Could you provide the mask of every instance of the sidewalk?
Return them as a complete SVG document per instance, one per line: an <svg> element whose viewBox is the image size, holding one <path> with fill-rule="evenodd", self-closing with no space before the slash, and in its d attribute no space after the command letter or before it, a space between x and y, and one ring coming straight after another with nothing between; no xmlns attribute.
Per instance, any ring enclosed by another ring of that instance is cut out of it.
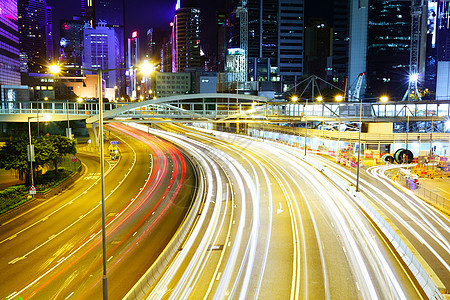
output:
<svg viewBox="0 0 450 300"><path fill-rule="evenodd" d="M432 179L426 178L420 178L419 180L419 184L442 197L447 198L450 202L450 178L436 178Z"/></svg>
<svg viewBox="0 0 450 300"><path fill-rule="evenodd" d="M13 185L20 184L22 184L26 181L21 181L18 176L18 172L17 172L13 170L8 170L0 169L0 190L3 190Z"/></svg>

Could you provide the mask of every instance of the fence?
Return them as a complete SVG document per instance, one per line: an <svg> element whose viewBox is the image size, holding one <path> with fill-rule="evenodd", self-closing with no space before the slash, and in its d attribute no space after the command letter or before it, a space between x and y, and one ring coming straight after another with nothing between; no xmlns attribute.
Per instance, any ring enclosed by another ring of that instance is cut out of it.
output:
<svg viewBox="0 0 450 300"><path fill-rule="evenodd" d="M446 198L441 196L434 192L424 187L419 185L419 186L414 192L419 195L425 198L431 202L445 209L450 209L450 200Z"/></svg>

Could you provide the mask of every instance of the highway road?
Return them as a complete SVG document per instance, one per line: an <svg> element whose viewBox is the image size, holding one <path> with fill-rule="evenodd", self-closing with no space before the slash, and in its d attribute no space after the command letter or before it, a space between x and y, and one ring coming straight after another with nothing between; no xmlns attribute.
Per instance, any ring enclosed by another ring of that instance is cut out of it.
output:
<svg viewBox="0 0 450 300"><path fill-rule="evenodd" d="M102 287L101 214L98 157L79 154L88 169L87 173L74 185L60 195L42 203L35 208L0 224L0 299L7 299L101 299ZM192 196L195 192L197 179L190 164L185 155L172 145L158 138L141 134L137 135L134 129L120 125L111 125L108 129L112 131L118 141L122 155L119 161L107 160L105 186L107 237L108 290L110 299L121 299L150 266L171 238L189 209Z"/></svg>
<svg viewBox="0 0 450 300"><path fill-rule="evenodd" d="M413 252L427 271L435 280L442 291L450 291L450 221L448 217L429 205L399 184L392 181L390 177L397 172L402 165L388 165L367 168L361 175L361 190L384 217L390 221L392 226L402 234L403 239L408 241L408 246ZM356 176L352 171L323 157L312 155L323 164L332 169L350 183L355 184Z"/></svg>
<svg viewBox="0 0 450 300"><path fill-rule="evenodd" d="M198 160L205 171L209 191L199 220L196 224L191 235L166 271L147 294L146 299L222 299L226 298L253 299L423 299L423 295L410 275L377 230L347 193L328 180L323 174L304 162L298 151L289 151L274 144L236 135L209 131L199 132L191 128L165 125L163 131L136 124L129 125L169 140L186 150Z"/></svg>

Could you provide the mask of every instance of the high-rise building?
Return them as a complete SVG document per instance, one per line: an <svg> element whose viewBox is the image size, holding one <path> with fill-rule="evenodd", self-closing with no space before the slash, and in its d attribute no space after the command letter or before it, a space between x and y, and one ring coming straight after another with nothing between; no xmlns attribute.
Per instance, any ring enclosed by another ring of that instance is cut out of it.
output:
<svg viewBox="0 0 450 300"><path fill-rule="evenodd" d="M59 56L60 62L69 67L66 68L70 75L81 75L81 67L83 64L84 38L84 28L90 26L88 21L82 17L73 17L73 20L60 20L60 40L59 44L60 54Z"/></svg>
<svg viewBox="0 0 450 300"><path fill-rule="evenodd" d="M225 70L226 63L227 43L227 19L226 10L219 10L217 13L217 51L216 55L217 61L217 71L222 72Z"/></svg>
<svg viewBox="0 0 450 300"><path fill-rule="evenodd" d="M137 72L136 67L139 63L140 54L139 49L139 39L138 32L134 31L131 36L128 40L128 44L127 50L128 48L127 59L127 94L132 96L133 98L137 98L137 86L138 88L137 79Z"/></svg>
<svg viewBox="0 0 450 300"><path fill-rule="evenodd" d="M371 97L378 97L382 94L387 94L393 97L403 97L407 87L410 59L411 35L411 3L407 1L371 1L368 10L367 55L367 85L366 96Z"/></svg>
<svg viewBox="0 0 450 300"><path fill-rule="evenodd" d="M349 39L349 0L333 0L333 14L331 27L333 28L332 65L331 74L332 72L332 81L343 88L344 86L345 79L348 75Z"/></svg>
<svg viewBox="0 0 450 300"><path fill-rule="evenodd" d="M172 28L172 72L183 72L187 69L202 69L202 61L200 55L200 9L194 6L194 3L187 1L181 3L178 0Z"/></svg>
<svg viewBox="0 0 450 300"><path fill-rule="evenodd" d="M146 57L150 59L154 59L155 55L155 45L154 34L154 30L155 29L151 28L147 31L147 36L146 53Z"/></svg>
<svg viewBox="0 0 450 300"><path fill-rule="evenodd" d="M88 27L84 29L84 35L83 68L92 69L113 69L117 66L117 62L119 53L118 40L116 35L113 29L107 27L102 23L98 23L96 28ZM110 88L114 89L118 82L118 76L117 71L112 71L104 73L103 78L106 84L106 88ZM91 74L91 71L85 71L84 74Z"/></svg>
<svg viewBox="0 0 450 300"><path fill-rule="evenodd" d="M49 61L53 61L54 55L53 43L52 16L52 10L50 6L47 6L46 9L46 44L47 50L46 48L47 56L47 60Z"/></svg>
<svg viewBox="0 0 450 300"><path fill-rule="evenodd" d="M104 26L114 29L118 40L118 49L117 64L116 68L125 68L125 52L126 45L124 25L125 0L81 0L81 8L82 16L88 20L91 24L91 27L95 28L100 23ZM119 81L118 86L122 93L124 92L125 78L125 71L118 71Z"/></svg>
<svg viewBox="0 0 450 300"><path fill-rule="evenodd" d="M51 11L46 4L46 0L18 0L18 10L19 40L22 63L21 71L36 73L47 72L48 57L52 57L47 53L49 50L46 45L50 43L51 31L49 34L49 22L51 25L51 16L48 15Z"/></svg>
<svg viewBox="0 0 450 300"><path fill-rule="evenodd" d="M304 58L305 62L304 64L305 74L310 75L316 75L326 80L331 79L331 64L330 64L332 52L333 32L332 28L328 27L325 21L321 19L310 19L308 26L305 27L305 53Z"/></svg>
<svg viewBox="0 0 450 300"><path fill-rule="evenodd" d="M248 61L248 79L251 81L265 81L280 82L279 87L284 86L285 88L296 83L303 74L304 5L304 0L250 0L246 1L230 0L227 8L229 12L228 22L230 23L228 38L228 48L242 48L240 44L241 39L240 35L243 27L247 26L248 38L248 49L247 53ZM248 13L248 22L245 20L240 20L239 13L244 8Z"/></svg>
<svg viewBox="0 0 450 300"><path fill-rule="evenodd" d="M17 4L17 0L2 0L0 4L0 37L2 41L0 44L0 85L20 85L19 58L18 15Z"/></svg>
<svg viewBox="0 0 450 300"><path fill-rule="evenodd" d="M279 45L278 52L278 65L280 78L275 77L271 78L271 81L281 80L284 86L291 86L298 82L303 74L304 30L304 0L280 0L280 4L278 10L279 17L278 36L278 40L277 41Z"/></svg>
<svg viewBox="0 0 450 300"><path fill-rule="evenodd" d="M408 83L410 67L412 26L411 25L411 1L395 1L391 0L369 1L352 0L350 3L349 52L348 77L348 84L350 91L355 88L359 74L366 72L366 78L363 82L360 92L360 96L369 97L378 97L382 94L386 94L393 98L401 99L408 87ZM425 49L419 49L418 70L423 75L425 60ZM421 43L425 43L424 35L426 31L422 29Z"/></svg>
<svg viewBox="0 0 450 300"><path fill-rule="evenodd" d="M450 0L429 0L428 5L427 32L428 38L426 66L426 78L429 82L429 87L436 90L436 100L448 100L450 93L450 22L448 18L450 14Z"/></svg>

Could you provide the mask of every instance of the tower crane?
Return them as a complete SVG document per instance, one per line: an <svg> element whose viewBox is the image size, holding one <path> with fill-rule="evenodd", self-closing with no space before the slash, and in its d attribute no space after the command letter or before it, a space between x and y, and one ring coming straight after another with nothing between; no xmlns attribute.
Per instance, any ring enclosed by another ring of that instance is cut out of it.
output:
<svg viewBox="0 0 450 300"><path fill-rule="evenodd" d="M411 35L410 58L408 88L404 96L403 95L403 100L407 100L412 92L414 95L414 99L422 100L418 89L419 63L420 46L421 32L422 16L423 12L424 0L411 0Z"/></svg>

